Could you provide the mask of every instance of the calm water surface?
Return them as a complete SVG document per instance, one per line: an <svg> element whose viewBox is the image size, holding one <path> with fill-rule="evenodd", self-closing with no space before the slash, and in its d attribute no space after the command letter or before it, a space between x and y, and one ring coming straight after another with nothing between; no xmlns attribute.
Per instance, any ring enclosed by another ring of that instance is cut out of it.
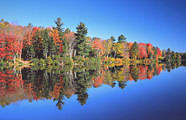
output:
<svg viewBox="0 0 186 120"><path fill-rule="evenodd" d="M159 72L157 65L154 69L144 66L139 67L137 68L138 72L138 80L134 80L135 76L130 67L122 68L115 71L111 70L105 70L82 72L70 72L56 73L51 75L51 71L47 73L45 70L35 71L29 70L27 69L20 71L21 75L9 76L7 74L12 75L13 73L7 71L6 74L2 73L1 74L0 103L1 101L0 114L0 120L52 120L119 120L186 120L186 67L181 67L174 69L169 72L161 67ZM3 82L3 78L7 78Z"/></svg>

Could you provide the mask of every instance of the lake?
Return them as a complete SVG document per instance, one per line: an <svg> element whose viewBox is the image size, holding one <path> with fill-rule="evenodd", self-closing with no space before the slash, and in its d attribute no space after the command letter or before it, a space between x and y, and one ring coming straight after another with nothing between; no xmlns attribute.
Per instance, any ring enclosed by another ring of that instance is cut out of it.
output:
<svg viewBox="0 0 186 120"><path fill-rule="evenodd" d="M0 72L0 120L55 120L105 120L103 119L110 120L186 120L186 67L182 66L171 66L163 64L146 65L111 67L113 68L104 67L93 69L74 69L67 70L66 68L54 69L39 69L24 68L21 70L4 70Z"/></svg>

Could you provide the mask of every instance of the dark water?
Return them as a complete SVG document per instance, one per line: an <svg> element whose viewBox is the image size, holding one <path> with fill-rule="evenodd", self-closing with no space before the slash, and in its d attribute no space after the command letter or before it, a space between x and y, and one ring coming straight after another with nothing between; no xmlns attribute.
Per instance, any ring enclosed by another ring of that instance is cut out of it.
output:
<svg viewBox="0 0 186 120"><path fill-rule="evenodd" d="M0 72L0 120L16 120L14 119L23 120L77 120L127 120L186 120L186 67L181 67L173 69L165 65L155 64L157 65L146 66L142 65L136 66L126 66L111 68L101 68L92 70L78 69L69 70L65 71L64 69L58 70L33 70L29 68L25 68L15 73L15 71L7 70Z"/></svg>

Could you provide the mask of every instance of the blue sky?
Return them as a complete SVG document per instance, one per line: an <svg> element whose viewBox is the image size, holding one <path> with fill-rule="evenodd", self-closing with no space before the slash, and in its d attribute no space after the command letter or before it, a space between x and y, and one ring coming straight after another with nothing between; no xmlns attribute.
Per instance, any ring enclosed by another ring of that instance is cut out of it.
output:
<svg viewBox="0 0 186 120"><path fill-rule="evenodd" d="M69 28L73 31L76 31L76 27L81 21L85 23L88 29L88 36L95 37L99 37L103 39L107 39L112 35L117 38L121 33L127 37L127 41L132 42L136 41L139 42L151 43L155 46L157 46L163 49L171 48L172 50L180 52L186 52L186 0L49 0L0 0L0 19L2 18L8 21L21 25L26 25L31 22L35 26L42 26L46 27L51 26L55 26L54 21L57 17L61 17L65 25L63 26Z"/></svg>

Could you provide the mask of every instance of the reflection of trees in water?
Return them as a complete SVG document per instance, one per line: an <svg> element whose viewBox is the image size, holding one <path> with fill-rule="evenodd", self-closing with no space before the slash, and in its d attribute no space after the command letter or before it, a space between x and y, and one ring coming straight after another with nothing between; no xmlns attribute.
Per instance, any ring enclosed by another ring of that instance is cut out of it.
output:
<svg viewBox="0 0 186 120"><path fill-rule="evenodd" d="M88 71L84 71L82 72L77 72L77 75L75 80L77 84L76 91L77 89L76 95L77 93L77 99L80 103L82 105L86 104L86 102L88 98L87 87L88 89L89 84L91 81L91 73L90 75Z"/></svg>
<svg viewBox="0 0 186 120"><path fill-rule="evenodd" d="M134 81L137 81L139 78L139 71L137 66L133 65L131 65L130 68L130 73Z"/></svg>
<svg viewBox="0 0 186 120"><path fill-rule="evenodd" d="M119 88L123 89L127 86L126 82L119 81L118 84Z"/></svg>
<svg viewBox="0 0 186 120"><path fill-rule="evenodd" d="M55 98L54 101L57 100L57 104L56 105L60 111L62 108L62 107L64 104L63 100L64 98L62 91L61 91L59 96L56 100Z"/></svg>
<svg viewBox="0 0 186 120"><path fill-rule="evenodd" d="M45 70L34 70L29 68L25 68L20 71L14 71L6 70L0 72L0 103L2 107L4 107L19 100L28 99L30 103L34 100L47 99L51 99L55 102L58 109L62 109L64 104L65 104L64 99L69 99L73 95L77 95L77 99L81 105L85 105L88 98L87 88L93 87L97 88L104 84L114 87L117 85L119 88L124 89L127 85L127 81L134 81L148 79L152 79L152 76L159 75L162 70L166 70L170 71L170 70L178 67L182 64L174 64L174 66L171 64L156 64L152 64L147 66L143 65L135 65L125 66L127 65L117 67L107 68L103 68L95 70L75 69L66 71L62 70L53 70L49 71Z"/></svg>

